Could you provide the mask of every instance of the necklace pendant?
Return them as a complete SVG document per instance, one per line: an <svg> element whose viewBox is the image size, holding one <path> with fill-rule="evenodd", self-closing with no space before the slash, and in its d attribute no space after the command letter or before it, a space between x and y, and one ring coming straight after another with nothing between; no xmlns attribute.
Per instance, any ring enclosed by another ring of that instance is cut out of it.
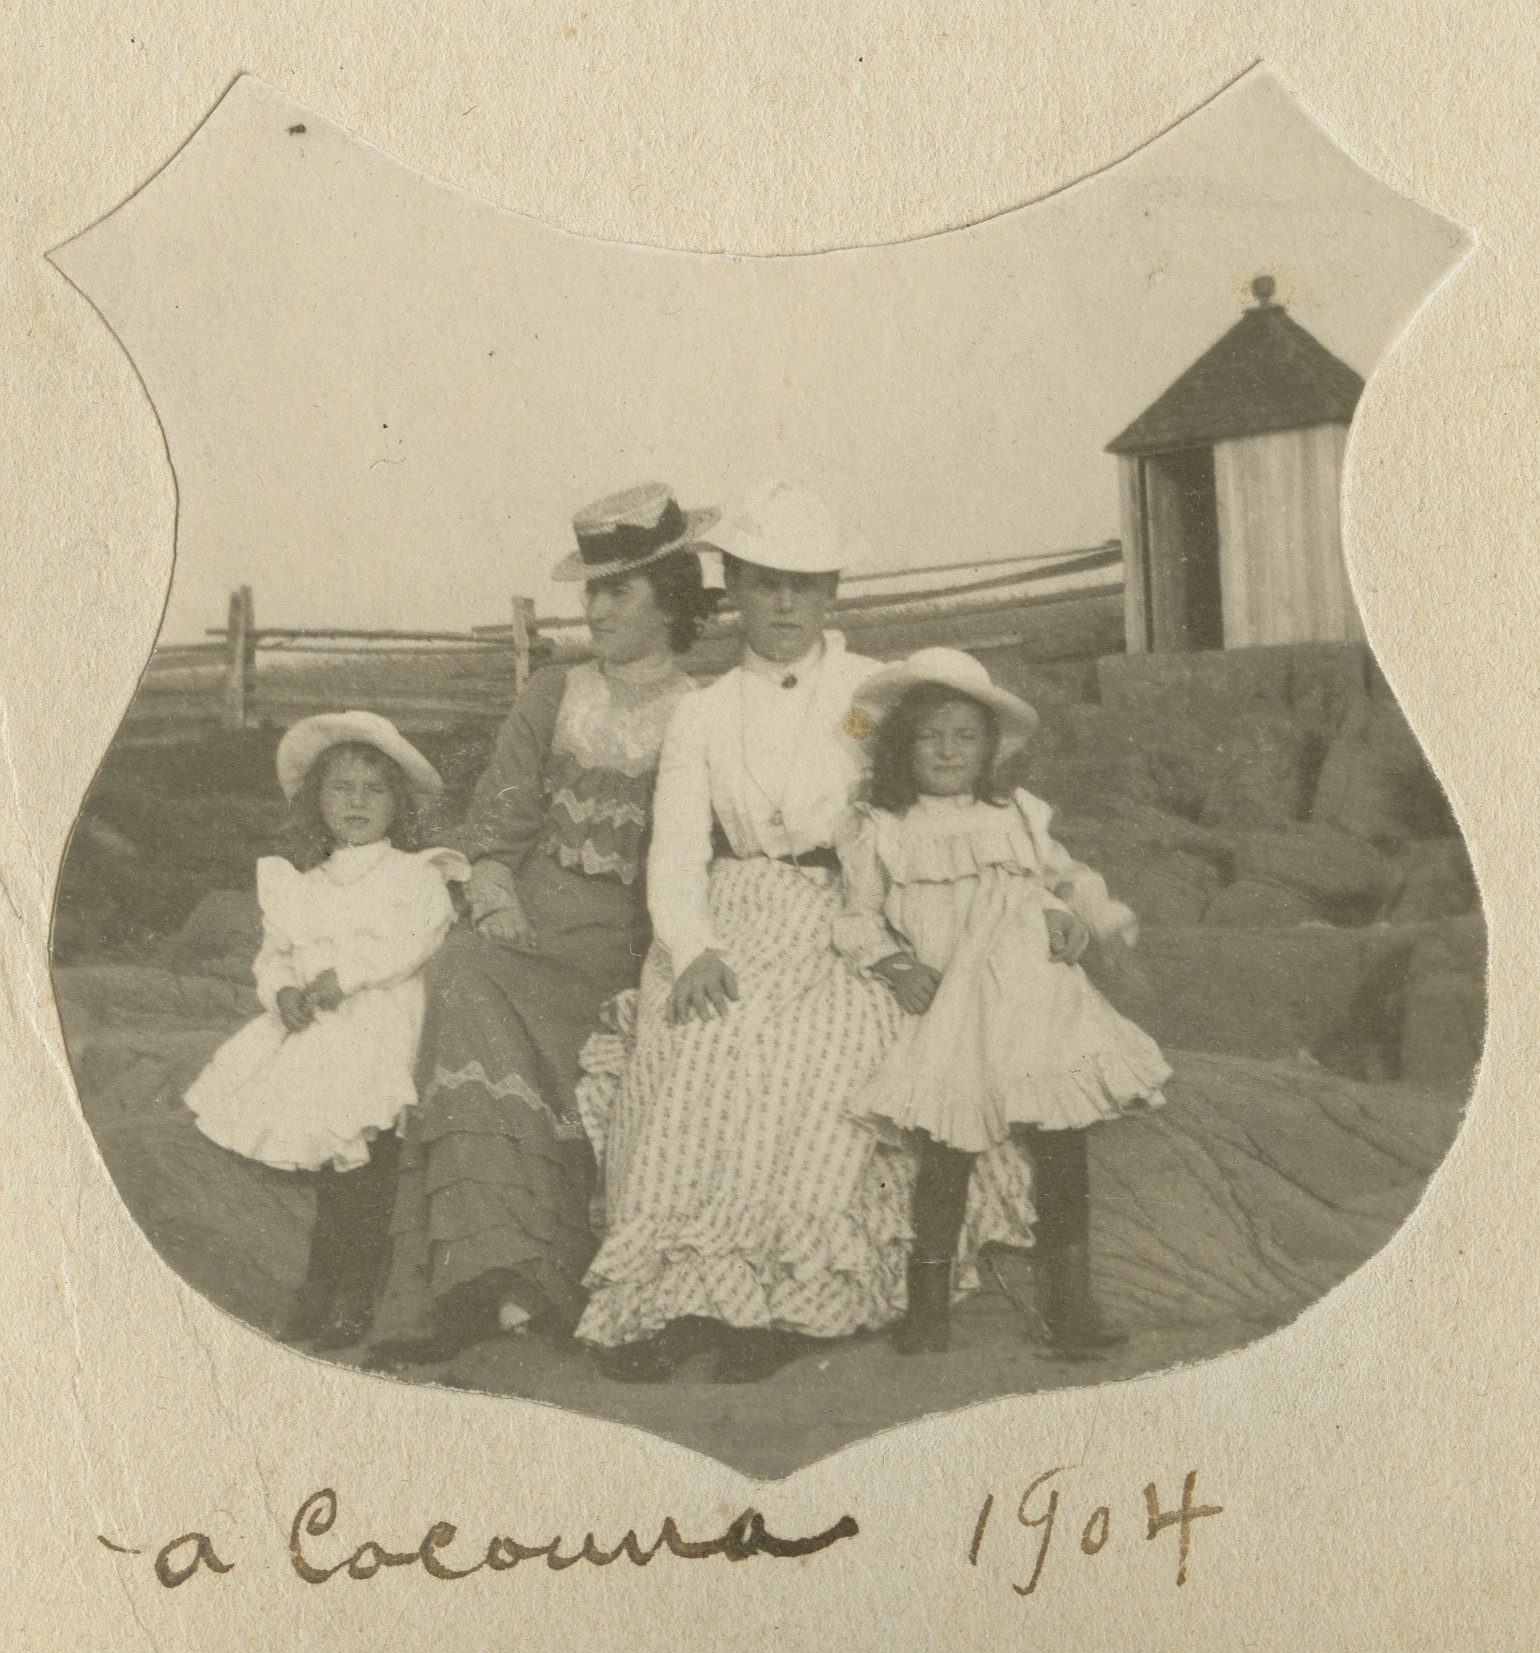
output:
<svg viewBox="0 0 1540 1653"><path fill-rule="evenodd" d="M778 809L772 813L769 819L769 824L774 827L779 828L784 826L784 819L781 811Z"/></svg>

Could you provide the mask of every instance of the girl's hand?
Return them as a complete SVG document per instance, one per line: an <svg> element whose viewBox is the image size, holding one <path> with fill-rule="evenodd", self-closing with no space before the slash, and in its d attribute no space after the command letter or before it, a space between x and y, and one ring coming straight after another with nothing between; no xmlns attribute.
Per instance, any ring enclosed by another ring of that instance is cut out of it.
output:
<svg viewBox="0 0 1540 1653"><path fill-rule="evenodd" d="M703 1022L726 1016L730 1002L739 999L739 989L735 974L720 954L709 948L691 962L676 980L668 1002L668 1020L676 1026L696 1018Z"/></svg>
<svg viewBox="0 0 1540 1653"><path fill-rule="evenodd" d="M301 1032L314 1021L314 1010L299 989L286 987L279 990L276 996L276 1009L285 1028L291 1034Z"/></svg>
<svg viewBox="0 0 1540 1653"><path fill-rule="evenodd" d="M341 1005L345 996L341 989L334 969L328 969L315 978L305 989L304 1000L311 1010L333 1011Z"/></svg>
<svg viewBox="0 0 1540 1653"><path fill-rule="evenodd" d="M907 1014L922 1015L930 1008L941 979L939 972L903 953L897 953L871 967L873 972L890 988L901 1007Z"/></svg>
<svg viewBox="0 0 1540 1653"><path fill-rule="evenodd" d="M1087 926L1073 913L1050 907L1044 914L1049 943L1049 954L1051 962L1077 963L1084 953L1091 939Z"/></svg>
<svg viewBox="0 0 1540 1653"><path fill-rule="evenodd" d="M521 952L533 953L539 950L537 938L522 907L516 904L498 908L484 915L475 925L477 931L500 944Z"/></svg>

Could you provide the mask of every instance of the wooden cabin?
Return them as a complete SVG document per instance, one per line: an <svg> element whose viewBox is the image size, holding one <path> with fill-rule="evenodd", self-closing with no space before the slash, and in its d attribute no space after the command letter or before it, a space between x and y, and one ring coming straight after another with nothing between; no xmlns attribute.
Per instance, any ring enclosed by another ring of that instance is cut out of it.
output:
<svg viewBox="0 0 1540 1653"><path fill-rule="evenodd" d="M1265 274L1251 284L1257 303L1109 445L1119 462L1125 572L1126 646L1129 652L1198 650L1308 641L1349 641L1364 636L1342 554L1340 491L1346 436L1364 381L1274 302L1275 283Z"/></svg>

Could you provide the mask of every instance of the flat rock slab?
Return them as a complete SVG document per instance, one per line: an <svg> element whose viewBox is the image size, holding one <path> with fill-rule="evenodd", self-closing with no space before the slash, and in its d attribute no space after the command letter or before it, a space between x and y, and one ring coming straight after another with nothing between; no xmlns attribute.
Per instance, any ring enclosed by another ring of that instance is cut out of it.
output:
<svg viewBox="0 0 1540 1653"><path fill-rule="evenodd" d="M1171 1059L1177 1072L1165 1110L1096 1128L1092 1161L1097 1286L1110 1312L1131 1327L1210 1322L1238 1315L1281 1324L1333 1286L1384 1244L1412 1209L1452 1141L1464 1106L1461 1093L1400 1084L1356 1082L1303 1065L1186 1052Z"/></svg>
<svg viewBox="0 0 1540 1653"><path fill-rule="evenodd" d="M609 1382L583 1357L531 1338L503 1337L467 1351L451 1369L424 1369L411 1376L549 1402L644 1428L765 1477L783 1475L823 1454L911 1418L1012 1393L1125 1378L1213 1356L1285 1324L1384 1245L1414 1206L1454 1136L1464 1103L1463 1088L1355 1081L1302 1064L1212 1053L1178 1053L1166 1108L1096 1128L1092 1149L1095 1276L1105 1307L1133 1333L1129 1346L1095 1366L1056 1362L1032 1339L1030 1259L1005 1254L986 1273L987 1289L959 1311L956 1347L946 1355L901 1359L878 1337L833 1345L747 1392L721 1389L692 1367L668 1385L635 1389ZM281 1324L304 1269L313 1206L307 1179L258 1167L208 1143L179 1102L179 1087L250 1008L243 994L142 971L133 982L92 972L84 981L60 981L60 997L75 1004L71 1056L102 1155L128 1208L166 1261L192 1286L236 1317L270 1332Z"/></svg>
<svg viewBox="0 0 1540 1653"><path fill-rule="evenodd" d="M307 1177L273 1170L225 1151L203 1136L184 1106L127 1112L120 1121L98 1130L97 1143L124 1203L164 1260L194 1289L242 1321L272 1334L282 1326L305 1270L315 1201Z"/></svg>

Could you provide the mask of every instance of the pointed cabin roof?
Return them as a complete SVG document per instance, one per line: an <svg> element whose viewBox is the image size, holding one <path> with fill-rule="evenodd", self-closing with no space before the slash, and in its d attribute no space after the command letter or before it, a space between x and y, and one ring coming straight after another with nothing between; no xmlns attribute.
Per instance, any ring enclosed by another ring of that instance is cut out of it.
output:
<svg viewBox="0 0 1540 1653"><path fill-rule="evenodd" d="M1272 302L1273 278L1261 275L1251 285L1259 302L1106 447L1109 453L1144 453L1207 445L1223 439L1328 424L1348 424L1364 385L1363 379L1289 316L1285 308Z"/></svg>

